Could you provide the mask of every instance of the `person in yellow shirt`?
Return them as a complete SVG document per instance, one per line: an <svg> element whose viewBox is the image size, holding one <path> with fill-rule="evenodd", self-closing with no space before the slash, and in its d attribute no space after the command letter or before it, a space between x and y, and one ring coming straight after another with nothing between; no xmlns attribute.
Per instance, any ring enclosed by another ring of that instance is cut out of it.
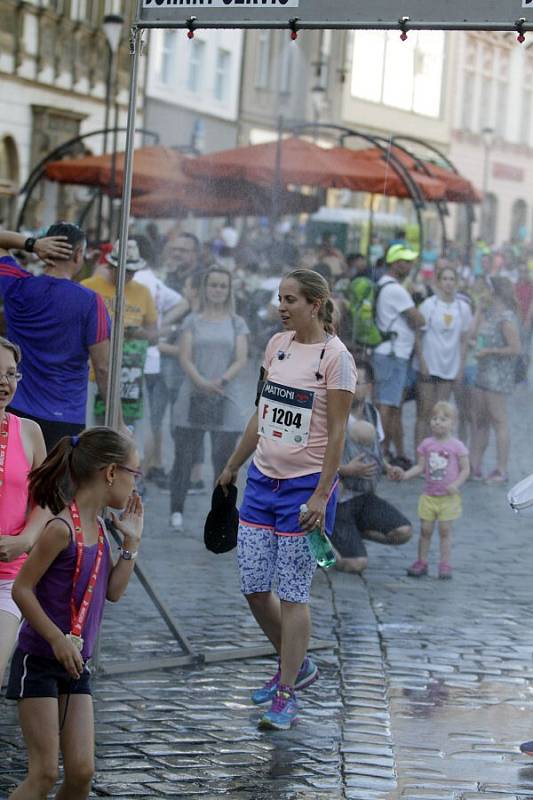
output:
<svg viewBox="0 0 533 800"><path fill-rule="evenodd" d="M143 399L143 383L144 365L148 346L158 342L158 317L156 307L150 291L144 286L134 280L135 272L145 267L145 261L141 258L136 240L128 240L126 260L126 272L124 320L124 340L121 383L121 403L125 425L133 425L144 416ZM94 290L101 296L113 321L115 308L119 242L117 241L111 252L106 258L109 265L108 275L98 274L83 281L83 285ZM96 394L94 409L95 419L99 424L105 412L105 400Z"/></svg>

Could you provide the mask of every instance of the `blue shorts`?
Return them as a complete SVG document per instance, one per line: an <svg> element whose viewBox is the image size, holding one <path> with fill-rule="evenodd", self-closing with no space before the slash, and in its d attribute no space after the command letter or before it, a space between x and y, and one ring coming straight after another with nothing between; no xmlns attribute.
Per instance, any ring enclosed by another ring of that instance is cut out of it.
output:
<svg viewBox="0 0 533 800"><path fill-rule="evenodd" d="M374 372L374 390L375 388L374 400L377 404L400 408L407 383L409 360L390 355L385 355L374 352L372 361Z"/></svg>
<svg viewBox="0 0 533 800"><path fill-rule="evenodd" d="M271 530L278 535L291 536L304 536L299 524L300 506L308 501L314 492L320 479L321 473L315 473L295 478L279 479L270 478L261 473L252 460L248 473L247 482L240 511L240 522L245 526ZM334 528L338 481L335 481L328 500L325 517L325 530L330 536Z"/></svg>

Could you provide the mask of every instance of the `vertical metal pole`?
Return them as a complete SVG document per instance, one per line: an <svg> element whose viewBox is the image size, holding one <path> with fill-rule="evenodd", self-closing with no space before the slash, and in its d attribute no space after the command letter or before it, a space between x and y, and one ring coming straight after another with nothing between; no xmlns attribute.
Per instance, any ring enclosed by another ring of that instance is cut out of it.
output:
<svg viewBox="0 0 533 800"><path fill-rule="evenodd" d="M271 209L271 232L274 239L275 230L279 215L280 205L281 183L281 171L282 141L284 125L283 117L280 115L278 119L278 136L276 145L275 168L275 175L272 188Z"/></svg>
<svg viewBox="0 0 533 800"><path fill-rule="evenodd" d="M106 402L105 424L117 429L119 420L122 354L123 342L124 299L126 272L126 260L132 187L138 81L139 63L143 30L133 26L130 35L130 53L132 57L125 154L124 155L124 171L119 238L119 257L113 325L111 340L111 353L110 372Z"/></svg>
<svg viewBox="0 0 533 800"><path fill-rule="evenodd" d="M107 155L108 145L108 133L110 117L111 94L112 84L113 63L114 57L111 49L108 44L108 66L106 82L105 115L104 122L103 155ZM99 244L102 240L103 206L104 202L103 193L100 188L98 200L97 217L97 228L96 237Z"/></svg>

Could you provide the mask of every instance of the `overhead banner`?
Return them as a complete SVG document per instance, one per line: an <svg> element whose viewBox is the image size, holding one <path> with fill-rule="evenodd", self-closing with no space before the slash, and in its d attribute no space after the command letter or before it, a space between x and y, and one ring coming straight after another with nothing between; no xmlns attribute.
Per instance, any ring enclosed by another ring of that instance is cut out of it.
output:
<svg viewBox="0 0 533 800"><path fill-rule="evenodd" d="M256 27L284 28L296 24L298 28L399 28L403 25L413 29L513 30L523 26L525 31L533 28L533 0L150 0L139 0L136 23L141 27L207 27L251 28Z"/></svg>

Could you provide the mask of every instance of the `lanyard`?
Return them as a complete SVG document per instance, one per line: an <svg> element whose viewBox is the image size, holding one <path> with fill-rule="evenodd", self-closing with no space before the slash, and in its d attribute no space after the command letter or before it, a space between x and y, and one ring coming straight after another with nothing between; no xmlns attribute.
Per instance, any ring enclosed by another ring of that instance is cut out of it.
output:
<svg viewBox="0 0 533 800"><path fill-rule="evenodd" d="M104 554L104 535L101 523L99 521L97 554L94 564L80 607L76 611L75 593L80 575L84 548L84 541L79 511L76 502L72 501L68 507L73 521L77 552L76 565L73 580L70 606L71 616L71 635L81 642L80 651L83 646L82 631L93 599L93 595Z"/></svg>
<svg viewBox="0 0 533 800"><path fill-rule="evenodd" d="M8 444L9 426L8 416L6 412L0 426L0 498L2 494L5 477L5 469L7 450Z"/></svg>

